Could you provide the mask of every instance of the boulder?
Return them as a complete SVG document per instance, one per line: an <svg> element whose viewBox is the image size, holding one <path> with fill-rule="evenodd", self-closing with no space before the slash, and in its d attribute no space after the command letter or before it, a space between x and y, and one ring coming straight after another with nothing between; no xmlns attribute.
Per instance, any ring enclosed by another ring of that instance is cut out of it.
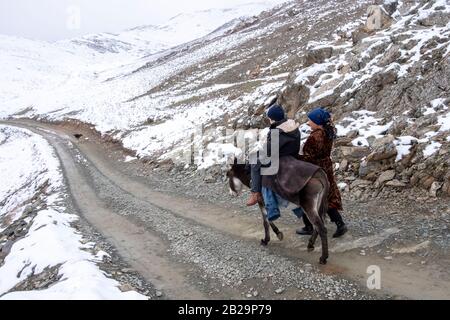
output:
<svg viewBox="0 0 450 320"><path fill-rule="evenodd" d="M343 159L340 163L339 165L339 169L342 173L343 172L347 171L349 164L347 159Z"/></svg>
<svg viewBox="0 0 450 320"><path fill-rule="evenodd" d="M444 183L435 181L436 182L433 182L430 188L429 193L431 197L437 197L437 194L439 190L443 187Z"/></svg>
<svg viewBox="0 0 450 320"><path fill-rule="evenodd" d="M372 5L368 7L367 14L367 20L365 25L365 29L369 32L376 31L387 28L391 25L393 20L392 19L387 12L382 6L378 5Z"/></svg>
<svg viewBox="0 0 450 320"><path fill-rule="evenodd" d="M377 139L372 143L373 152L367 156L367 161L371 162L372 161L378 161L382 160L395 158L397 155L397 149L394 143L395 138L391 135L388 135L382 138Z"/></svg>
<svg viewBox="0 0 450 320"><path fill-rule="evenodd" d="M400 46L396 45L394 45L390 48L389 48L382 58L380 60L378 64L380 67L384 67L394 62L401 57L400 48Z"/></svg>
<svg viewBox="0 0 450 320"><path fill-rule="evenodd" d="M384 171L378 178L375 184L378 187L385 183L386 182L393 180L395 178L396 172L393 170L387 170L389 171Z"/></svg>
<svg viewBox="0 0 450 320"><path fill-rule="evenodd" d="M364 26L359 28L358 28L354 31L353 31L351 35L353 44L355 45L359 43L365 38L369 36L369 34ZM356 67L354 63L352 64L351 62L350 66L351 65L353 71L358 71L360 67ZM357 69L357 70L354 69L358 68Z"/></svg>
<svg viewBox="0 0 450 320"><path fill-rule="evenodd" d="M353 140L352 138L344 137L340 137L338 138L337 138L334 144L335 147L347 146L351 146L353 144L351 144Z"/></svg>
<svg viewBox="0 0 450 320"><path fill-rule="evenodd" d="M291 84L280 94L277 100L277 103L283 106L285 109L289 118L293 118L297 112L300 108L302 106L308 102L310 95L310 89L306 86L302 84Z"/></svg>
<svg viewBox="0 0 450 320"><path fill-rule="evenodd" d="M391 134L384 137L375 140L371 143L372 151L367 157L359 166L358 173L360 177L371 178L375 179L377 173L381 171L385 171L393 168L395 164L395 160L397 156L397 148L394 143L395 138Z"/></svg>
<svg viewBox="0 0 450 320"><path fill-rule="evenodd" d="M339 148L338 149L338 154L340 154L342 158L344 158L350 160L359 160L363 158L369 154L371 150L367 147L361 146L350 147L344 146Z"/></svg>
<svg viewBox="0 0 450 320"><path fill-rule="evenodd" d="M331 47L324 47L322 48L314 49L307 51L307 52L302 58L302 63L304 68L308 67L316 63L322 63L327 59L331 58L331 57L333 53L333 48Z"/></svg>

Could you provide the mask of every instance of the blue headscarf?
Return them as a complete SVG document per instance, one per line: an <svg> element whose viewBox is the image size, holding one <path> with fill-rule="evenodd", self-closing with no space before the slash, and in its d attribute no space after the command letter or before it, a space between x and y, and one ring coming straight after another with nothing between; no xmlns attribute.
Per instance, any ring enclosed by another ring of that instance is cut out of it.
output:
<svg viewBox="0 0 450 320"><path fill-rule="evenodd" d="M320 125L322 126L326 124L330 121L331 117L330 113L324 109L319 107L313 110L308 114L308 118L313 122L318 125Z"/></svg>

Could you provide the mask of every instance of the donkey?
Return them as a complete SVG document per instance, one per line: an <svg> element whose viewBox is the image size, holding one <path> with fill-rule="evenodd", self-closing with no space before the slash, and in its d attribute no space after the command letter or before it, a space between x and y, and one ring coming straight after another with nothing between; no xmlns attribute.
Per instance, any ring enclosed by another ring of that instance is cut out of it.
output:
<svg viewBox="0 0 450 320"><path fill-rule="evenodd" d="M301 207L314 227L314 231L308 243L307 248L308 252L314 251L314 247L318 236L320 235L322 246L322 254L319 260L319 264L326 264L328 257L328 247L327 230L325 224L325 216L328 209L328 200L329 184L326 173L323 169L319 168L316 172L306 184L295 199L286 199ZM230 192L235 195L239 195L244 186L250 187L250 173L246 168L246 164L238 164L235 162L227 173L229 181ZM269 224L280 240L282 240L283 235L274 224L268 222L264 206L264 203L258 203L263 217L265 233L265 239L261 240L262 245L267 245L270 240Z"/></svg>
<svg viewBox="0 0 450 320"><path fill-rule="evenodd" d="M235 163L227 173L227 176L229 180L229 184L230 194L236 196L240 195L244 186L250 189L250 175L246 169L246 165L240 164ZM267 246L271 240L269 226L271 227L273 231L281 242L285 236L283 234L273 222L268 221L264 202L260 201L258 204L262 216L265 235L264 239L261 239L261 245Z"/></svg>

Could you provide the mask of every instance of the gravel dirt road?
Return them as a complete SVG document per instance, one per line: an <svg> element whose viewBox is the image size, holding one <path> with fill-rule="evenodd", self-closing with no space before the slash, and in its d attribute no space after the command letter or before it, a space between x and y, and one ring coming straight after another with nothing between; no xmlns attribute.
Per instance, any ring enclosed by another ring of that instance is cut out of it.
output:
<svg viewBox="0 0 450 320"><path fill-rule="evenodd" d="M141 161L123 162L126 153L120 146L100 139L92 131L66 123L57 125L24 120L4 123L28 128L46 138L56 150L61 161L76 213L90 226L84 230L95 230L116 250L121 260L158 292L157 296L172 299L417 299L450 298L450 282L448 250L448 201L443 200L437 204L421 204L427 208L431 206L442 215L425 235L417 233L416 226L426 227L423 219L427 218L423 208L407 199L395 204L411 210L422 213L409 223L401 213L386 215L394 206L388 202L368 203L346 203L347 211L346 215L351 231L343 238L330 240L330 259L326 266L318 266L319 248L313 253L306 252L306 239L295 235L295 228L302 225L287 211L277 223L286 236L281 243L273 234L273 240L268 247L259 246L263 231L257 208L244 208L244 198L230 198L224 181L207 185L193 172L166 172ZM379 266L381 271L381 290L369 290L366 285L368 276L367 268L373 265ZM84 134L79 140L73 136L77 133ZM334 227L329 224L329 229L334 233Z"/></svg>

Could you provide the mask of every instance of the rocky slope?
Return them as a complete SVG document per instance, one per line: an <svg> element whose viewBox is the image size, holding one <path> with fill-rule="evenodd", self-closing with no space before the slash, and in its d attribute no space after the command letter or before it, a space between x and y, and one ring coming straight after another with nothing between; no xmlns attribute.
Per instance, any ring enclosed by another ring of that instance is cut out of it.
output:
<svg viewBox="0 0 450 320"><path fill-rule="evenodd" d="M263 113L269 102L277 100L285 106L290 116L302 122L306 120L306 112L319 104L332 110L340 135L335 154L341 188L358 198L377 196L382 192L389 194L416 186L424 187L431 196L450 194L449 151L450 113L448 109L450 85L450 5L445 0L415 1L342 1L320 0L316 1L292 1L266 11L257 16L229 23L203 38L105 70L101 70L93 77L79 81L69 81L49 91L42 89L31 95L21 95L3 102L0 114L51 120L75 119L93 125L99 131L121 141L125 147L135 152L138 157L184 165L183 160L195 160L195 168L207 168L224 162L223 155L241 153L235 144L236 135L225 130L259 128L264 126ZM206 176L209 181L221 171L214 167ZM193 148L197 154L186 159L186 151ZM194 135L198 130L203 130L202 135Z"/></svg>

